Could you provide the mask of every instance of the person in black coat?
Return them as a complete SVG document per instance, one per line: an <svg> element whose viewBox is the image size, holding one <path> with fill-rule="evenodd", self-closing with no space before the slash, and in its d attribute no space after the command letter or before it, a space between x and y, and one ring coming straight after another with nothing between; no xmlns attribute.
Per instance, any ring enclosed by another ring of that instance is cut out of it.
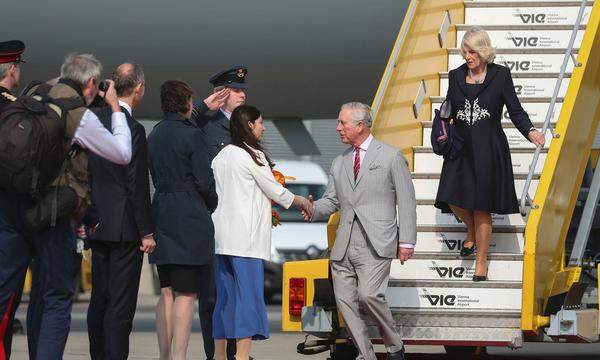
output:
<svg viewBox="0 0 600 360"><path fill-rule="evenodd" d="M522 135L538 146L544 146L545 137L533 127L528 115L523 109L517 97L509 68L493 63L495 54L488 34L481 27L473 27L465 33L461 47L466 63L449 73L449 85L446 99L451 102L453 123L457 132L464 140L464 147L460 156L453 160L444 159L435 206L445 212L452 212L467 225L467 236L461 253L462 257L472 255L477 245L476 269L473 281L487 280L487 254L492 231L491 213L504 214L519 213L515 189L509 145L501 123L503 107L506 106L511 120Z"/></svg>
<svg viewBox="0 0 600 360"><path fill-rule="evenodd" d="M92 292L87 318L91 359L127 359L129 351L129 337L136 308L138 291L144 253L151 253L156 245L153 236L154 228L151 216L146 134L143 126L132 117L132 110L141 102L144 95L144 75L140 66L136 64L126 63L119 66L112 75L121 108L126 117L132 136L132 158L130 163L126 166L114 164L94 154L89 155L89 167L92 179L92 196L95 216L99 222L90 238L90 246L92 250ZM105 127L110 130L112 111L109 106L94 110Z"/></svg>
<svg viewBox="0 0 600 360"><path fill-rule="evenodd" d="M230 118L233 111L239 106L245 104L247 87L246 78L248 71L245 66L238 65L215 74L209 80L213 87L213 97L216 93L223 102L213 114L207 114L207 100L194 107L191 120L202 130L208 150L209 161L211 162L223 148L231 143ZM212 332L212 318L216 300L215 278L214 273L199 280L204 288L208 290L199 295L199 315L203 337L203 341L206 358L210 360L214 358L215 348ZM236 348L236 339L229 339L227 349L228 360L235 360Z"/></svg>
<svg viewBox="0 0 600 360"><path fill-rule="evenodd" d="M207 150L202 132L189 119L193 108L192 99L193 91L189 85L180 81L168 81L161 85L161 106L164 113L164 119L154 127L148 139L150 170L153 182L156 189L153 200L153 210L156 227L155 236L157 243L156 251L151 255L151 262L157 264L161 290L161 296L156 308L156 319L160 353L160 359L185 359L197 294L204 290L199 281L207 272L211 272L214 255L214 228L211 217L217 205L217 196L213 174L207 154Z"/></svg>

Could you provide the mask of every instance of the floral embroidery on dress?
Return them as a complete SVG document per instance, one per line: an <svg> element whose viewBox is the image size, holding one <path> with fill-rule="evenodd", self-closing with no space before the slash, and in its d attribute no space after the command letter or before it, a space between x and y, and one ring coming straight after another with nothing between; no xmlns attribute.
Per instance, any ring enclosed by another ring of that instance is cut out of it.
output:
<svg viewBox="0 0 600 360"><path fill-rule="evenodd" d="M478 98L473 101L473 106L471 109L471 104L468 99L465 99L465 104L462 110L458 110L456 117L460 120L464 122L469 125L474 125L478 121L486 117L490 117L490 114L488 110L479 106L478 102Z"/></svg>

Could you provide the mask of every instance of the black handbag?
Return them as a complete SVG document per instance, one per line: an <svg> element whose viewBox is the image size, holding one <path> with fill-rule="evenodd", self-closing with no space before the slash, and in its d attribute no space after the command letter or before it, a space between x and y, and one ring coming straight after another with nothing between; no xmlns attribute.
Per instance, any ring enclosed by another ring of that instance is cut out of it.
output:
<svg viewBox="0 0 600 360"><path fill-rule="evenodd" d="M446 159L456 159L462 152L464 140L462 138L457 132L454 126L450 121L452 111L451 102L445 99L439 109L435 109L435 115L432 126L431 139L431 143L434 153L442 156Z"/></svg>

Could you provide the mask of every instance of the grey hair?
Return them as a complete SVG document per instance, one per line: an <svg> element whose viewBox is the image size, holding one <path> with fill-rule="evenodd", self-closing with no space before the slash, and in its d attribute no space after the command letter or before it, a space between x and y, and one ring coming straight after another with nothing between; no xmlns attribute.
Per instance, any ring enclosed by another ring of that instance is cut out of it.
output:
<svg viewBox="0 0 600 360"><path fill-rule="evenodd" d="M371 110L370 106L363 103L357 102L349 102L342 105L340 109L346 109L350 111L353 122L357 125L361 122L363 122L367 128L371 128L372 122Z"/></svg>
<svg viewBox="0 0 600 360"><path fill-rule="evenodd" d="M81 54L74 53L67 55L61 67L61 72L60 77L64 79L68 79L76 82L84 86L91 78L99 79L102 71L102 65L100 61L95 58L92 54Z"/></svg>
<svg viewBox="0 0 600 360"><path fill-rule="evenodd" d="M139 84L145 84L145 76L143 70L141 66L135 63L126 63L122 65L131 65L125 69L124 71L120 65L112 74L112 79L115 83L115 89L118 96L129 96Z"/></svg>
<svg viewBox="0 0 600 360"><path fill-rule="evenodd" d="M10 68L14 63L10 62L11 63L6 63L0 64L0 81L5 79L8 75L8 72Z"/></svg>

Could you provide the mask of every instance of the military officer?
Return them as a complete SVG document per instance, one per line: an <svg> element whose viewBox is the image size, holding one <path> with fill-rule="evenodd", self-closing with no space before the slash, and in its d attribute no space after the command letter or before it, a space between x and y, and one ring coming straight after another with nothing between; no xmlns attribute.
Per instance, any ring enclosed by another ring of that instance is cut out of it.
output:
<svg viewBox="0 0 600 360"><path fill-rule="evenodd" d="M218 110L211 115L205 115L207 108L203 102L195 106L191 119L203 130L204 138L207 148L209 158L211 162L221 149L230 144L231 140L229 120L234 109L246 103L246 90L248 86L246 82L247 68L243 66L234 66L216 74L209 79L214 88L213 92L216 93L224 91L227 95L223 104ZM212 337L212 315L215 303L215 295L214 273L202 280L204 293L198 294L199 302L199 313L206 356L209 360L214 358L214 341ZM228 360L235 360L236 344L234 339L228 341Z"/></svg>
<svg viewBox="0 0 600 360"><path fill-rule="evenodd" d="M24 43L18 40L11 40L13 41L0 42L0 111L6 106L16 100L16 96L10 91L19 86L20 80L20 63L23 62L21 56L25 49Z"/></svg>
<svg viewBox="0 0 600 360"><path fill-rule="evenodd" d="M11 91L20 85L20 63L23 62L21 56L25 49L24 43L18 40L11 40L13 41L0 42L0 113L8 105L17 99ZM6 358L10 358L13 329L22 331L22 326L19 320L14 318L14 314L20 303L23 287L24 277L20 280L21 284L12 295L12 306L6 309L6 314L0 314L0 318L7 320L6 326L0 326L0 359Z"/></svg>

